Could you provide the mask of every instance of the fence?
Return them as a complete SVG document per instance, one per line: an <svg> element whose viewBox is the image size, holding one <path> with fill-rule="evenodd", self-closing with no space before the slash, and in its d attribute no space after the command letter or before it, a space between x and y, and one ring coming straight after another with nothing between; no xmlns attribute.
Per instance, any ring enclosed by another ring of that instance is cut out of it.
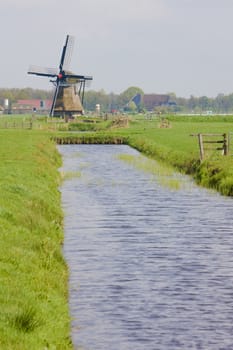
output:
<svg viewBox="0 0 233 350"><path fill-rule="evenodd" d="M68 129L68 125L64 123L54 122L41 123L36 121L31 121L27 120L29 121L0 121L0 129L21 129L28 130L35 129L57 131L67 131Z"/></svg>
<svg viewBox="0 0 233 350"><path fill-rule="evenodd" d="M200 134L193 134L189 136L196 136L198 137L198 141L200 154L200 160L203 161L207 155L209 151L212 153L215 151L221 151L221 154L225 156L229 154L230 140L230 135L231 133L228 134L224 133L223 134L217 133L212 134L208 133L204 134L198 133Z"/></svg>
<svg viewBox="0 0 233 350"><path fill-rule="evenodd" d="M33 127L33 123L30 121L1 121L0 124L0 129L32 129Z"/></svg>

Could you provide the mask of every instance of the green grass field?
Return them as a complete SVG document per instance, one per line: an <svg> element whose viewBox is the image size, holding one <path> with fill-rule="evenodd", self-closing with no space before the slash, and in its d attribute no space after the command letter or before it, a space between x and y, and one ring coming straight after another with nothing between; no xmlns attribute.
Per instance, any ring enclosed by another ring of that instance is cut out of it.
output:
<svg viewBox="0 0 233 350"><path fill-rule="evenodd" d="M60 179L57 169L61 161L53 144L48 141L48 136L37 132L27 131L1 130L0 135L0 233L1 237L0 254L0 302L1 306L0 321L0 349L30 350L35 349L68 349L72 348L69 335L70 331L70 322L67 299L68 299L67 288L68 271L62 255L63 229L62 225L63 219L58 188Z"/></svg>

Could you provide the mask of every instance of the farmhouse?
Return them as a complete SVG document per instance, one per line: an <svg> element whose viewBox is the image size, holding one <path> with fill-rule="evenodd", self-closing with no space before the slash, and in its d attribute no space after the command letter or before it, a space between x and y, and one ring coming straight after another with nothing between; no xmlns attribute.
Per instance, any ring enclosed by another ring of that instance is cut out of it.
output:
<svg viewBox="0 0 233 350"><path fill-rule="evenodd" d="M141 95L143 94L136 94L132 99L132 100L136 105L137 107L142 106L147 110L149 111L153 111L155 107L160 106L167 106L171 104L169 95L155 94L147 94Z"/></svg>
<svg viewBox="0 0 233 350"><path fill-rule="evenodd" d="M52 102L52 100L51 100L29 99L27 100L18 100L17 102L12 104L11 111L14 114L22 114L34 112L38 112L40 114L48 114L51 108Z"/></svg>

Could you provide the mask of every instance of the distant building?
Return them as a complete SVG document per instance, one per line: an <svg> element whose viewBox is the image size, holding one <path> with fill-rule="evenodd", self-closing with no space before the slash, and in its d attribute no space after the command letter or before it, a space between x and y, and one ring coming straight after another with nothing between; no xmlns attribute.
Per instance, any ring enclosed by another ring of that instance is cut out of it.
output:
<svg viewBox="0 0 233 350"><path fill-rule="evenodd" d="M155 94L147 94L141 95L143 94L136 94L132 99L132 100L136 105L138 108L140 105L143 106L146 110L151 111L153 111L155 107L162 106L168 106L172 104L169 100L170 100L170 96L169 95Z"/></svg>
<svg viewBox="0 0 233 350"><path fill-rule="evenodd" d="M11 112L14 114L25 114L34 112L38 112L40 114L48 114L50 111L52 104L52 100L51 100L30 99L26 100L18 100L17 102L12 104L11 108Z"/></svg>

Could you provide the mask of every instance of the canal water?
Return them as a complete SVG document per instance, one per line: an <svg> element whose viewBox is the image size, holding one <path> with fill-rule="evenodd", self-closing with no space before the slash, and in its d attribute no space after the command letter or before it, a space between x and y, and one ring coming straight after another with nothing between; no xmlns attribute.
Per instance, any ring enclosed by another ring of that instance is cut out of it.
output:
<svg viewBox="0 0 233 350"><path fill-rule="evenodd" d="M61 170L65 179L61 188L65 220L64 254L70 270L69 298L72 321L72 337L75 349L94 350L183 350L191 349L216 350L233 350L233 201L218 194L198 187L188 177L176 175L179 186L169 185L169 181L161 181L161 177L171 177L158 170L158 174L146 171L135 165L145 162L137 151L124 145L68 145L57 147L63 158L63 166ZM134 164L130 159L138 160Z"/></svg>

